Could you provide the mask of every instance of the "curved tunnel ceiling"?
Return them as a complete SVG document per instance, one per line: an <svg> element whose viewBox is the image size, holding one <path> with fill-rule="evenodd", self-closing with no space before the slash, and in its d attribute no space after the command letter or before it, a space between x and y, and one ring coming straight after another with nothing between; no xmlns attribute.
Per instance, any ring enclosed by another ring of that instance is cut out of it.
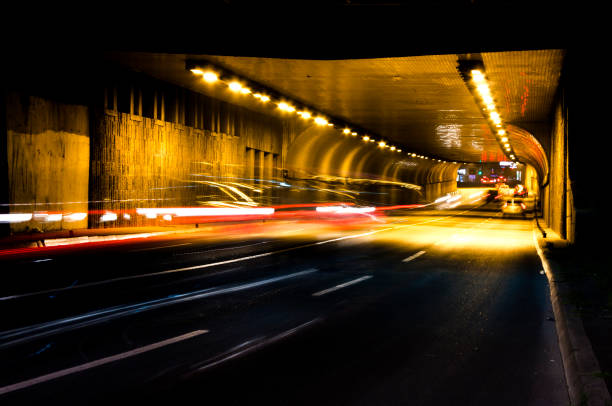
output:
<svg viewBox="0 0 612 406"><path fill-rule="evenodd" d="M240 76L263 85L330 116L350 122L407 150L452 161L464 162L495 161L504 160L504 155L484 116L457 69L458 54L361 59L316 60L204 55L168 54L141 54L113 54L112 58L146 73L213 96L228 99L227 95L204 87L184 68L188 60L206 61ZM547 173L546 156L539 141L526 129L549 122L559 81L564 55L564 50L541 50L490 52L480 54L497 108L508 127L508 133L518 160L535 166L542 177Z"/></svg>

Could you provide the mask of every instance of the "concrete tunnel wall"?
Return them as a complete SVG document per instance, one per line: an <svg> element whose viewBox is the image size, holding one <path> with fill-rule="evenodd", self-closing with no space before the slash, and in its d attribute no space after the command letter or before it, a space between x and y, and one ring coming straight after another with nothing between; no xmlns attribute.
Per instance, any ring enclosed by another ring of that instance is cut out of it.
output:
<svg viewBox="0 0 612 406"><path fill-rule="evenodd" d="M563 238L575 243L576 237L575 233L576 225L576 209L574 204L572 183L569 174L570 163L568 159L568 136L567 107L563 95L565 89L561 88L554 112L550 137L550 148L548 152L550 165L550 172L548 178L544 182L542 197L542 212L546 224Z"/></svg>
<svg viewBox="0 0 612 406"><path fill-rule="evenodd" d="M86 106L61 103L37 97L10 92L6 94L6 139L9 212L14 213L42 211L55 212L87 212L88 202L89 148L89 121L88 110ZM16 232L37 229L44 231L50 230L83 228L87 226L87 220L55 222L32 221L12 224L11 229Z"/></svg>
<svg viewBox="0 0 612 406"><path fill-rule="evenodd" d="M356 180L399 182L420 189L420 199L429 201L456 189L456 165L415 158L386 150L330 128L304 124L300 119L280 116L276 110L266 114L150 80L147 91L138 91L136 86L129 86L129 94L121 96L119 86L107 85L103 92L90 91L105 97L75 104L59 102L50 97L33 96L24 91L11 91L4 94L6 147L9 210L14 213L39 211L90 212L89 220L19 223L10 225L11 233L37 228L43 231L75 228L138 225L137 221L124 219L102 224L94 219L107 210L132 210L138 207L155 207L199 204L198 190L192 186L212 181L237 179L254 184L254 179L283 179L283 169L290 179L315 179L323 182L344 177L344 183ZM283 197L266 192L258 194L245 189L247 195L258 198L261 204L283 203ZM145 95L152 95L152 108L147 117ZM130 99L129 107L117 102Z"/></svg>
<svg viewBox="0 0 612 406"><path fill-rule="evenodd" d="M372 181L386 182L400 184L418 191L421 200L431 201L442 195L456 190L456 176L459 165L446 163L439 163L433 160L408 157L405 153L396 152L386 148L381 148L370 142L365 142L359 137L345 135L336 129L313 125L302 127L293 134L288 150L286 166L291 177L304 179L316 177L344 178L347 183L358 183L365 179Z"/></svg>

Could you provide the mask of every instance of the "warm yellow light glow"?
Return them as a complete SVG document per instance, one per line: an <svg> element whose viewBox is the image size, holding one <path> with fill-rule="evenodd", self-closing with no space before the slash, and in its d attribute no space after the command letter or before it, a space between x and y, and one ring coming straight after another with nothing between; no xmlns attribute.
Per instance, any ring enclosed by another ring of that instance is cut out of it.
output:
<svg viewBox="0 0 612 406"><path fill-rule="evenodd" d="M485 81L485 79L483 73L479 70L475 69L471 71L472 79L477 83L481 83Z"/></svg>
<svg viewBox="0 0 612 406"><path fill-rule="evenodd" d="M384 148L386 145L387 144L383 141L381 141L378 143L379 147L380 147Z"/></svg>
<svg viewBox="0 0 612 406"><path fill-rule="evenodd" d="M490 113L490 117L493 122L497 125L500 125L501 123L501 119L498 113L494 111Z"/></svg>
<svg viewBox="0 0 612 406"><path fill-rule="evenodd" d="M390 149L391 151L395 151L396 149L396 147L395 146L391 146Z"/></svg>
<svg viewBox="0 0 612 406"><path fill-rule="evenodd" d="M351 133L350 129L346 128L344 130L343 128L343 133L349 135L347 134Z"/></svg>
<svg viewBox="0 0 612 406"><path fill-rule="evenodd" d="M228 86L231 91L238 92L242 89L242 86L239 82L233 81Z"/></svg>
<svg viewBox="0 0 612 406"><path fill-rule="evenodd" d="M211 83L216 82L218 79L218 75L213 72L209 72L211 71L203 73L203 78L205 82Z"/></svg>
<svg viewBox="0 0 612 406"><path fill-rule="evenodd" d="M412 157L416 157L416 153L412 153L411 157L412 155Z"/></svg>
<svg viewBox="0 0 612 406"><path fill-rule="evenodd" d="M498 130L498 135L502 136L506 134L506 131L502 129L500 130Z"/></svg>
<svg viewBox="0 0 612 406"><path fill-rule="evenodd" d="M507 148L508 148L511 146L507 143L503 145Z"/></svg>
<svg viewBox="0 0 612 406"><path fill-rule="evenodd" d="M478 85L477 88L478 92L480 93L483 98L487 96L490 96L490 91L487 85L488 84L482 84Z"/></svg>
<svg viewBox="0 0 612 406"><path fill-rule="evenodd" d="M356 136L357 134L357 132L351 132L352 137L353 136Z"/></svg>
<svg viewBox="0 0 612 406"><path fill-rule="evenodd" d="M198 75L204 74L205 73L201 70L196 68L192 69L191 68L191 72Z"/></svg>
<svg viewBox="0 0 612 406"><path fill-rule="evenodd" d="M292 106L284 102L280 102L278 105L278 108L284 111L291 112L295 111L295 108Z"/></svg>
<svg viewBox="0 0 612 406"><path fill-rule="evenodd" d="M242 87L240 90L241 93L243 94L247 94L251 93L251 90L245 87Z"/></svg>
<svg viewBox="0 0 612 406"><path fill-rule="evenodd" d="M506 137L502 137L501 140L503 142L508 142L508 138Z"/></svg>
<svg viewBox="0 0 612 406"><path fill-rule="evenodd" d="M333 123L327 123L327 126L333 127Z"/></svg>
<svg viewBox="0 0 612 406"><path fill-rule="evenodd" d="M270 97L265 95L261 95L263 96L259 99L263 102L267 102L270 101Z"/></svg>
<svg viewBox="0 0 612 406"><path fill-rule="evenodd" d="M367 142L368 141L370 140L370 137L366 135L362 137L363 140Z"/></svg>
<svg viewBox="0 0 612 406"><path fill-rule="evenodd" d="M307 119L311 118L311 113L307 111L302 111L297 113L303 118L301 119Z"/></svg>
<svg viewBox="0 0 612 406"><path fill-rule="evenodd" d="M316 117L314 120L316 124L321 125L326 125L328 124L327 120L322 117Z"/></svg>
<svg viewBox="0 0 612 406"><path fill-rule="evenodd" d="M402 152L402 150L400 149L397 150L398 152Z"/></svg>

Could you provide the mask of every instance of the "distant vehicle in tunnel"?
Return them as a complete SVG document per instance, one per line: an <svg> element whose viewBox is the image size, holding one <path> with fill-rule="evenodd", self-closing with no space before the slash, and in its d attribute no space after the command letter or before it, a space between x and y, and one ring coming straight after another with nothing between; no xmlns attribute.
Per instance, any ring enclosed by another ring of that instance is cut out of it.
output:
<svg viewBox="0 0 612 406"><path fill-rule="evenodd" d="M526 188L521 184L517 184L514 189L514 196L517 197L526 197L528 196L528 192Z"/></svg>
<svg viewBox="0 0 612 406"><path fill-rule="evenodd" d="M511 197L506 200L505 201L502 207L502 217L511 216L515 216L519 215L525 218L527 211L527 207L525 203L522 198Z"/></svg>

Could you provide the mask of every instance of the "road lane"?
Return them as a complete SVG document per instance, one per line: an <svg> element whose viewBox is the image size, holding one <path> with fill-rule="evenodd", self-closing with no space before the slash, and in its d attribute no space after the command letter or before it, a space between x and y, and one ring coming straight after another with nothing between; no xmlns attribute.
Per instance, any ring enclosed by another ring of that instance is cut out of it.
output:
<svg viewBox="0 0 612 406"><path fill-rule="evenodd" d="M292 278L212 297L180 303L50 337L41 338L11 348L3 353L11 372L2 374L1 385L6 385L120 353L133 349L136 342L150 343L204 328L211 333L173 348L120 361L118 368L106 366L8 395L7 402L21 402L39 399L72 400L92 391L100 394L100 399L127 398L144 389L153 399L183 400L204 390L212 403L321 404L435 404L566 404L561 361L557 349L554 325L547 318L551 313L546 280L541 273L531 234L530 221L497 219L494 212L449 216L444 213L396 218L391 230L352 232L359 237L331 233L315 242L334 240L320 245L311 240L308 247L250 259L234 270L227 263L211 274L180 278L172 283L166 280L139 287L149 296L219 286L220 281L237 283L287 274L312 267L320 270L300 278ZM278 239L269 244L248 243L251 256L283 243ZM358 281L328 294L313 296L313 292L324 292L352 281ZM109 384L103 390L88 383L102 380ZM427 254L404 263L405 258L425 250ZM105 293L91 291L86 294L95 298ZM132 283L119 289L137 290Z"/></svg>

